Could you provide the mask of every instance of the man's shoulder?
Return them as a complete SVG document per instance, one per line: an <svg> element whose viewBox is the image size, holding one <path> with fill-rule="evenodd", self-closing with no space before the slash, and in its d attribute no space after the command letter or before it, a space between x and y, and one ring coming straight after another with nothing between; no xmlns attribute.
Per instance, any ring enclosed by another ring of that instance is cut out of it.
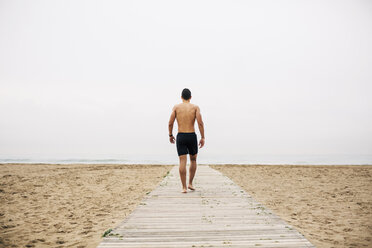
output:
<svg viewBox="0 0 372 248"><path fill-rule="evenodd" d="M191 105L191 108L196 110L200 108L199 107L198 105L189 103L189 105L187 106L182 103L177 103L179 104L175 104L173 107L173 110L182 109L182 108L189 109Z"/></svg>

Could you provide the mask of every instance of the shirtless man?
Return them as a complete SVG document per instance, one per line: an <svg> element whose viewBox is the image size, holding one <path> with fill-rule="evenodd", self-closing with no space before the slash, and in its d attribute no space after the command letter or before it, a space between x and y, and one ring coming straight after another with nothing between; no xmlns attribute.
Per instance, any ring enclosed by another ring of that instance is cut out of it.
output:
<svg viewBox="0 0 372 248"><path fill-rule="evenodd" d="M180 176L183 188L182 193L187 193L187 188L191 190L195 190L192 184L193 179L195 175L197 165L196 160L198 151L198 147L197 138L194 127L195 119L197 120L198 125L201 136L199 144L201 149L204 145L205 141L204 132L204 126L200 112L200 110L198 106L190 103L191 93L189 89L185 88L182 92L181 98L183 103L178 104L173 107L169 122L169 139L172 144L176 143L175 142L175 138L172 133L175 119L177 119L178 127L178 133L176 139L177 152L179 157L180 164L179 169ZM187 154L191 155L190 156L189 181L188 187L186 187L186 172Z"/></svg>

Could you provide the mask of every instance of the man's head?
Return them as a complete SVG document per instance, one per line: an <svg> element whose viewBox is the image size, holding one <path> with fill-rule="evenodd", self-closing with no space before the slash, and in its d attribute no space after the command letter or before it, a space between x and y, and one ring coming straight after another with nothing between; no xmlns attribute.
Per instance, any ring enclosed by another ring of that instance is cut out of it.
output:
<svg viewBox="0 0 372 248"><path fill-rule="evenodd" d="M186 89L183 89L181 97L183 98L181 99L187 100L191 99L191 91L189 89L185 88Z"/></svg>

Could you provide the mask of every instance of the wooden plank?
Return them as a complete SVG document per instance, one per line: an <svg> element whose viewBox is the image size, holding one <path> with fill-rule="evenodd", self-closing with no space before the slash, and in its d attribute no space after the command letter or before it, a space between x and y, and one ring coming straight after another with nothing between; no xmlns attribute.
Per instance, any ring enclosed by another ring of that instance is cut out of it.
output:
<svg viewBox="0 0 372 248"><path fill-rule="evenodd" d="M179 248L188 247L295 247L315 247L301 234L261 204L257 202L247 193L225 176L208 166L198 166L194 184L197 189L186 194L180 193L181 187L177 166L175 166L163 180L157 188L147 195L136 209L112 231L112 236L105 237L98 247L103 248L116 247L130 248L143 247L175 247Z"/></svg>

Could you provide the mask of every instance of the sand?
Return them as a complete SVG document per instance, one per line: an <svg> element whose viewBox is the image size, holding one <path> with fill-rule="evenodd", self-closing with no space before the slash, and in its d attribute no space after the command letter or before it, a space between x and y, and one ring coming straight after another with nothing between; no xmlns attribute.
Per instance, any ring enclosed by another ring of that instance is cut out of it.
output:
<svg viewBox="0 0 372 248"><path fill-rule="evenodd" d="M140 202L144 196L158 185L172 166L140 165L60 165L38 164L0 164L0 247L97 247L105 230L117 226Z"/></svg>
<svg viewBox="0 0 372 248"><path fill-rule="evenodd" d="M96 247L101 240L101 236L105 230L115 227L136 208L145 195L157 186L172 166L154 165L88 165L0 164L0 247ZM219 170L232 179L256 199L292 225L315 245L320 248L337 247L372 247L372 166L265 166L217 165L211 167Z"/></svg>
<svg viewBox="0 0 372 248"><path fill-rule="evenodd" d="M372 247L372 166L313 166L259 165L255 166L233 165L216 165L211 167L220 171L229 177L259 202L263 204L298 230L311 242L319 248L366 247Z"/></svg>

